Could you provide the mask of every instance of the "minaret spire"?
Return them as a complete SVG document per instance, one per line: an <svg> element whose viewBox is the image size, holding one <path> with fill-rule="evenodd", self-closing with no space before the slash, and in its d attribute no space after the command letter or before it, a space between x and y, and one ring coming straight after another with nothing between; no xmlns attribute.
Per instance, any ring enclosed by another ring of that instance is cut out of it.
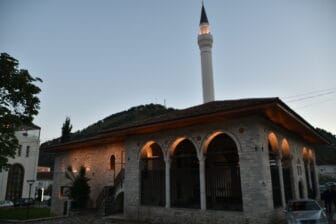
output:
<svg viewBox="0 0 336 224"><path fill-rule="evenodd" d="M207 16L205 10L204 6L204 2L202 0L202 7L201 12L200 25L204 23L209 24Z"/></svg>
<svg viewBox="0 0 336 224"><path fill-rule="evenodd" d="M200 51L201 56L202 76L203 95L203 99L204 103L210 102L215 100L214 95L213 71L212 64L212 50L213 38L210 32L210 27L204 6L204 4L202 0L202 5L200 22L199 27L198 43Z"/></svg>

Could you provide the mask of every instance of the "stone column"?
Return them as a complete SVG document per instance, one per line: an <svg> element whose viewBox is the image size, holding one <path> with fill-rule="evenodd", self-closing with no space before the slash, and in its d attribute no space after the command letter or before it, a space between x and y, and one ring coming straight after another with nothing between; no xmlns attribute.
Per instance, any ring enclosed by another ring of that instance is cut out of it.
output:
<svg viewBox="0 0 336 224"><path fill-rule="evenodd" d="M171 206L170 197L170 164L171 166L170 161L170 159L165 159L165 191L166 203L165 207L168 208L172 207Z"/></svg>
<svg viewBox="0 0 336 224"><path fill-rule="evenodd" d="M316 163L315 157L314 157L312 162L313 166L314 178L313 183L315 187L316 192L315 193L315 198L316 200L320 200L320 193L319 184L318 175Z"/></svg>
<svg viewBox="0 0 336 224"><path fill-rule="evenodd" d="M291 155L290 162L290 173L292 193L292 199L299 199L298 183L297 179L297 169L294 157L292 156Z"/></svg>
<svg viewBox="0 0 336 224"><path fill-rule="evenodd" d="M311 173L310 166L310 162L308 159L307 163L307 167L308 179L308 192L310 188L311 190L312 188L312 182Z"/></svg>
<svg viewBox="0 0 336 224"><path fill-rule="evenodd" d="M202 210L206 210L206 189L205 182L205 159L204 157L199 159L199 165L200 183L200 194L201 208Z"/></svg>
<svg viewBox="0 0 336 224"><path fill-rule="evenodd" d="M276 161L277 163L279 175L279 179L281 192L282 206L284 207L286 206L285 193L283 178L283 174L282 165L281 159L279 156Z"/></svg>

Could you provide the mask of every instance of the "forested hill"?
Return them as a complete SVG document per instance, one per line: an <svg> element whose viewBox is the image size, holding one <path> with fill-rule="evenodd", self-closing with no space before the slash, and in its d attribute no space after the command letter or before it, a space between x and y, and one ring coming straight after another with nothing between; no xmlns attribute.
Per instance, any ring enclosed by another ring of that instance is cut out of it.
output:
<svg viewBox="0 0 336 224"><path fill-rule="evenodd" d="M128 110L113 114L93 124L82 130L77 131L71 134L69 142L84 139L95 135L102 131L113 128L118 128L116 127L122 126L128 123L131 123L148 119L152 117L176 110L172 108L167 108L162 105L156 104L149 104L147 105L142 105L133 107ZM61 138L57 138L46 142L41 145L41 149L43 149L48 145L52 145L61 143Z"/></svg>
<svg viewBox="0 0 336 224"><path fill-rule="evenodd" d="M330 145L321 145L315 148L316 156L316 161L318 165L329 164L331 164L336 165L336 135L333 134L325 130L318 128L316 128L317 131L330 142Z"/></svg>

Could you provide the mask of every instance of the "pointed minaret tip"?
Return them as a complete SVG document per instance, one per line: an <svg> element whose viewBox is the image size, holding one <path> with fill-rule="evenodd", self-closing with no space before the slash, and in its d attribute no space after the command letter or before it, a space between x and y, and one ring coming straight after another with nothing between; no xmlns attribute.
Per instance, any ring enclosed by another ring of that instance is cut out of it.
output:
<svg viewBox="0 0 336 224"><path fill-rule="evenodd" d="M202 4L201 15L199 27L200 29L200 35L205 34L209 34L210 32L210 27L206 13L203 1L202 0Z"/></svg>
<svg viewBox="0 0 336 224"><path fill-rule="evenodd" d="M204 6L204 4L202 0L202 7L201 12L200 25L205 24L209 24L208 20Z"/></svg>

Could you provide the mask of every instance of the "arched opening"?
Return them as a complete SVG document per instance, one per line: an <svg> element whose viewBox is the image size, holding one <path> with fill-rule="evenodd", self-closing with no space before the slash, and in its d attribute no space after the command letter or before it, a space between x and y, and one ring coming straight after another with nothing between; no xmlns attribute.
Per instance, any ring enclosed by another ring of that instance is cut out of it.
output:
<svg viewBox="0 0 336 224"><path fill-rule="evenodd" d="M13 164L9 169L7 182L6 199L7 200L16 201L20 199L21 199L22 195L23 184L24 176L24 169L22 165L18 164Z"/></svg>
<svg viewBox="0 0 336 224"><path fill-rule="evenodd" d="M311 178L310 177L311 173L309 171L310 168L309 163L309 155L308 150L305 146L302 151L302 156L304 161L304 165L306 184L308 193L308 197L311 198L312 192L313 191L312 186Z"/></svg>
<svg viewBox="0 0 336 224"><path fill-rule="evenodd" d="M242 200L241 185L239 161L239 157L237 147L232 138L225 134L217 134L209 143L205 153L206 159L205 163L206 173L206 186L207 208L217 210L242 210Z"/></svg>
<svg viewBox="0 0 336 224"><path fill-rule="evenodd" d="M312 150L310 148L308 151L308 155L310 163L309 162L310 168L310 175L312 186L311 185L311 190L309 192L309 198L313 198L313 200L316 196L316 187L315 182L316 176L314 162L314 154Z"/></svg>
<svg viewBox="0 0 336 224"><path fill-rule="evenodd" d="M281 207L282 205L282 201L281 190L279 174L279 165L277 161L279 157L278 145L278 141L276 136L273 132L269 134L268 139L268 146L269 160L271 176L272 188L273 204L274 208Z"/></svg>
<svg viewBox="0 0 336 224"><path fill-rule="evenodd" d="M285 138L284 140L283 138L281 146L282 154L282 163L283 175L283 179L285 194L285 199L286 203L293 198L292 189L292 181L291 168L292 170L290 150L288 142Z"/></svg>
<svg viewBox="0 0 336 224"><path fill-rule="evenodd" d="M173 207L194 208L200 208L200 189L199 166L199 161L198 161L196 149L192 142L187 139L184 139L178 143L171 153L171 168L170 172L171 176L171 204Z"/></svg>
<svg viewBox="0 0 336 224"><path fill-rule="evenodd" d="M164 206L165 204L165 165L161 148L157 143L153 142L148 142L143 148L141 152L140 164L141 174L141 205Z"/></svg>

